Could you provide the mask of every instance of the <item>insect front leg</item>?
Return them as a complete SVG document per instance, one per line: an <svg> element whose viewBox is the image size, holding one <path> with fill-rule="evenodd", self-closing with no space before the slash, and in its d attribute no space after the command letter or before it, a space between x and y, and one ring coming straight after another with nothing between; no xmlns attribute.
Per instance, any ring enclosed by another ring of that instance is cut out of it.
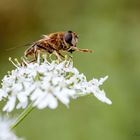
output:
<svg viewBox="0 0 140 140"><path fill-rule="evenodd" d="M79 49L78 47L77 51L82 52L87 52L91 53L95 51L87 49Z"/></svg>
<svg viewBox="0 0 140 140"><path fill-rule="evenodd" d="M72 50L80 52L87 52L91 53L95 51L87 49L81 49L73 46L69 49Z"/></svg>

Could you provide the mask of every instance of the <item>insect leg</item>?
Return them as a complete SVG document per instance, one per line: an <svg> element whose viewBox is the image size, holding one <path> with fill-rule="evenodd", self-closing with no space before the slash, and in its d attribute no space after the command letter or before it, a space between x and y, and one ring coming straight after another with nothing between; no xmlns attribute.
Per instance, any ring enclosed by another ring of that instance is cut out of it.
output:
<svg viewBox="0 0 140 140"><path fill-rule="evenodd" d="M57 52L61 57L65 58L58 50Z"/></svg>
<svg viewBox="0 0 140 140"><path fill-rule="evenodd" d="M34 54L35 62L37 59L38 55L37 46L34 46Z"/></svg>
<svg viewBox="0 0 140 140"><path fill-rule="evenodd" d="M29 55L33 55L33 60L29 61L29 63L34 62L37 60L37 46L35 45L33 46L28 49L27 50L24 55L24 56L27 60L28 56Z"/></svg>
<svg viewBox="0 0 140 140"><path fill-rule="evenodd" d="M95 51L87 49L82 49L75 47L71 47L72 50L80 52L90 52L91 53Z"/></svg>
<svg viewBox="0 0 140 140"><path fill-rule="evenodd" d="M60 54L55 50L54 49L53 54L59 59L57 60L61 60Z"/></svg>
<svg viewBox="0 0 140 140"><path fill-rule="evenodd" d="M34 59L29 62L29 63L37 61L38 54L37 50L37 46L35 46L37 45L33 46L33 50L34 54L33 52Z"/></svg>

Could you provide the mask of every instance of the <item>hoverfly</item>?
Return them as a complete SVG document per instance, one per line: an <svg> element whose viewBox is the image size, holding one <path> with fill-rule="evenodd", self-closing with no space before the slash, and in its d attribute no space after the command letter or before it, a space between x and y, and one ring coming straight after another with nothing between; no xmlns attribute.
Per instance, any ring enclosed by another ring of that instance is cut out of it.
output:
<svg viewBox="0 0 140 140"><path fill-rule="evenodd" d="M75 32L69 31L67 32L58 32L52 33L48 35L44 35L43 38L37 41L33 42L29 48L25 51L25 54L24 52L25 57L28 57L30 55L34 55L34 56L36 60L37 58L38 51L42 51L42 50L51 54L54 54L60 61L62 56L63 58L64 56L62 55L62 51L70 52L71 53L75 51L82 52L93 52L92 50L84 49L77 48L76 45L78 41L78 36Z"/></svg>

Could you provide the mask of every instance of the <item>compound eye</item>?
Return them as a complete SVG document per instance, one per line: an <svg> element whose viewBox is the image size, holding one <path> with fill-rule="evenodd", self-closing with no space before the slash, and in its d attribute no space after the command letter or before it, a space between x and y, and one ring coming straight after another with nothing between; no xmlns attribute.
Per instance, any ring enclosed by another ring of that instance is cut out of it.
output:
<svg viewBox="0 0 140 140"><path fill-rule="evenodd" d="M64 34L64 39L66 42L67 43L71 45L72 45L72 33L70 32L68 32Z"/></svg>

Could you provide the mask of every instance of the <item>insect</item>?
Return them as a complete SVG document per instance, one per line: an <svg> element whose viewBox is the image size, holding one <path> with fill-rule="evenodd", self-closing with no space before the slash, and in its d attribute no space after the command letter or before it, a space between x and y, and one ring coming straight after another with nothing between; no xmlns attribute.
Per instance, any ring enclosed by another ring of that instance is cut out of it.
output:
<svg viewBox="0 0 140 140"><path fill-rule="evenodd" d="M32 43L30 47L26 50L24 54L26 58L27 57L30 55L34 55L35 61L37 58L38 51L43 51L47 52L51 54L54 54L60 61L62 56L63 58L64 56L62 55L62 51L69 52L71 53L75 51L82 52L93 52L92 50L84 49L77 48L76 45L78 41L78 36L75 32L70 31L66 32L58 32L52 33L48 35L44 35L42 39L39 40Z"/></svg>

